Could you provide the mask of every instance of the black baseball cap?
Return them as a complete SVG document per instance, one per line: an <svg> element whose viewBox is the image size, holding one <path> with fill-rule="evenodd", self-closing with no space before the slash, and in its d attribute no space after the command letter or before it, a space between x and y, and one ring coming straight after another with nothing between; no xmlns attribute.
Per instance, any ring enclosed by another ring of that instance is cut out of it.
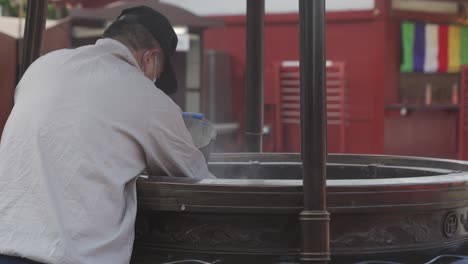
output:
<svg viewBox="0 0 468 264"><path fill-rule="evenodd" d="M171 24L167 18L159 12L147 6L138 6L123 10L117 19L122 19L136 22L146 28L159 43L165 56L164 70L155 83L158 88L168 95L173 94L177 91L177 81L172 63L172 59L177 47L178 39Z"/></svg>

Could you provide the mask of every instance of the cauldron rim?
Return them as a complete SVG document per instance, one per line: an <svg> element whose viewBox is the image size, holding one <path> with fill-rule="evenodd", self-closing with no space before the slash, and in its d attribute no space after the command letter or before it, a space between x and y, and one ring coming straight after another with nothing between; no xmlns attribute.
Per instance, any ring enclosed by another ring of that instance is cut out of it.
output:
<svg viewBox="0 0 468 264"><path fill-rule="evenodd" d="M427 176L386 178L376 179L327 179L327 188L340 187L385 187L423 185L436 185L459 184L468 185L468 162L455 160L417 157L382 155L331 154L327 166L379 166L387 168L395 168L428 171L431 171L438 174ZM159 183L179 185L199 185L225 187L239 186L246 187L302 187L302 180L288 179L204 179L200 180L181 177L169 177L147 176L141 181L157 184ZM300 155L296 153L220 153L212 155L211 164L296 164L300 164Z"/></svg>
<svg viewBox="0 0 468 264"><path fill-rule="evenodd" d="M430 185L443 185L468 182L468 172L445 174L431 176L425 176L405 178L375 179L365 179L327 180L327 187L369 187L373 186L377 187L386 186ZM302 180L280 179L197 179L192 179L173 177L148 176L144 175L149 179L141 179L140 181L178 185L199 185L225 187L238 186L249 187L302 187Z"/></svg>
<svg viewBox="0 0 468 264"><path fill-rule="evenodd" d="M454 166L458 165L468 171L468 161L427 157L412 156L392 155L364 154L330 153L327 157L327 164L332 163L372 164L392 164L397 162L401 165L407 164L407 162L414 163L421 163L425 165L424 167L433 168L440 168L440 164L450 165ZM212 153L209 163L219 160L231 159L231 163L233 160L254 161L258 161L260 162L264 159L274 159L270 162L278 161L285 162L301 162L300 157L300 153ZM340 162L335 162L336 160L340 160Z"/></svg>

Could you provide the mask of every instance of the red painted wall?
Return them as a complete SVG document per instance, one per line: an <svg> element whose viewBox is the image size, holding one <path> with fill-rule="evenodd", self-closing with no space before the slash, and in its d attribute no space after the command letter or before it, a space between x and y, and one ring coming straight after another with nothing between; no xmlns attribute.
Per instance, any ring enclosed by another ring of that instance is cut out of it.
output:
<svg viewBox="0 0 468 264"><path fill-rule="evenodd" d="M384 92L388 85L384 80L387 74L385 63L386 24L383 18L372 11L364 12L343 12L327 14L326 42L327 52L327 59L347 62L350 122L347 133L347 152L360 153L383 153L384 147L383 137L384 133ZM233 99L236 119L243 123L244 115L244 97L245 41L245 17L222 17L217 19L224 19L227 27L208 30L205 34L205 49L221 50L231 53L233 60ZM265 22L265 102L270 102L274 78L274 64L283 60L299 60L298 14L289 15L266 15ZM266 151L274 150L268 138L265 138ZM265 124L273 122L266 113L265 118ZM334 140L330 136L329 140Z"/></svg>
<svg viewBox="0 0 468 264"><path fill-rule="evenodd" d="M15 83L16 71L17 41L9 36L0 33L0 99L0 136L1 134L5 123L8 117L13 106L13 99Z"/></svg>
<svg viewBox="0 0 468 264"><path fill-rule="evenodd" d="M458 125L459 120L457 111L412 111L405 117L400 116L399 110L387 110L385 118L385 154L419 156L441 158L457 158L457 151Z"/></svg>

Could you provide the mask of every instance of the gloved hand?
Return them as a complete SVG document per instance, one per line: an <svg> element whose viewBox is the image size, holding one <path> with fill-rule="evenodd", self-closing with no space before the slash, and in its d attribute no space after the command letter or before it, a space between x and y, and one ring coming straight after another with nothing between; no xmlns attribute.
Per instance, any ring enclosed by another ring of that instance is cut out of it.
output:
<svg viewBox="0 0 468 264"><path fill-rule="evenodd" d="M204 114L202 113L186 112L184 112L182 113L183 117L191 117L195 119L202 119L204 118Z"/></svg>

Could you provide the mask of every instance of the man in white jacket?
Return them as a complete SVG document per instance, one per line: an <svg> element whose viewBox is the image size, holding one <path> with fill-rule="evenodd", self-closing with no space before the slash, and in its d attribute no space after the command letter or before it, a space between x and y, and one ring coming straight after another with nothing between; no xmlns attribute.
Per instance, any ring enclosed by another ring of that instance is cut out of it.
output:
<svg viewBox="0 0 468 264"><path fill-rule="evenodd" d="M177 37L170 23L162 14L148 7L136 7L124 11L96 44L75 49L57 51L44 56L33 63L19 83L15 97L15 105L4 130L0 144L0 263L89 264L120 264L129 263L133 245L136 210L136 179L145 170L152 175L182 176L196 178L213 177L208 170L202 153L195 147L183 121L181 109L166 95L175 92L177 85L171 62L177 43Z"/></svg>

